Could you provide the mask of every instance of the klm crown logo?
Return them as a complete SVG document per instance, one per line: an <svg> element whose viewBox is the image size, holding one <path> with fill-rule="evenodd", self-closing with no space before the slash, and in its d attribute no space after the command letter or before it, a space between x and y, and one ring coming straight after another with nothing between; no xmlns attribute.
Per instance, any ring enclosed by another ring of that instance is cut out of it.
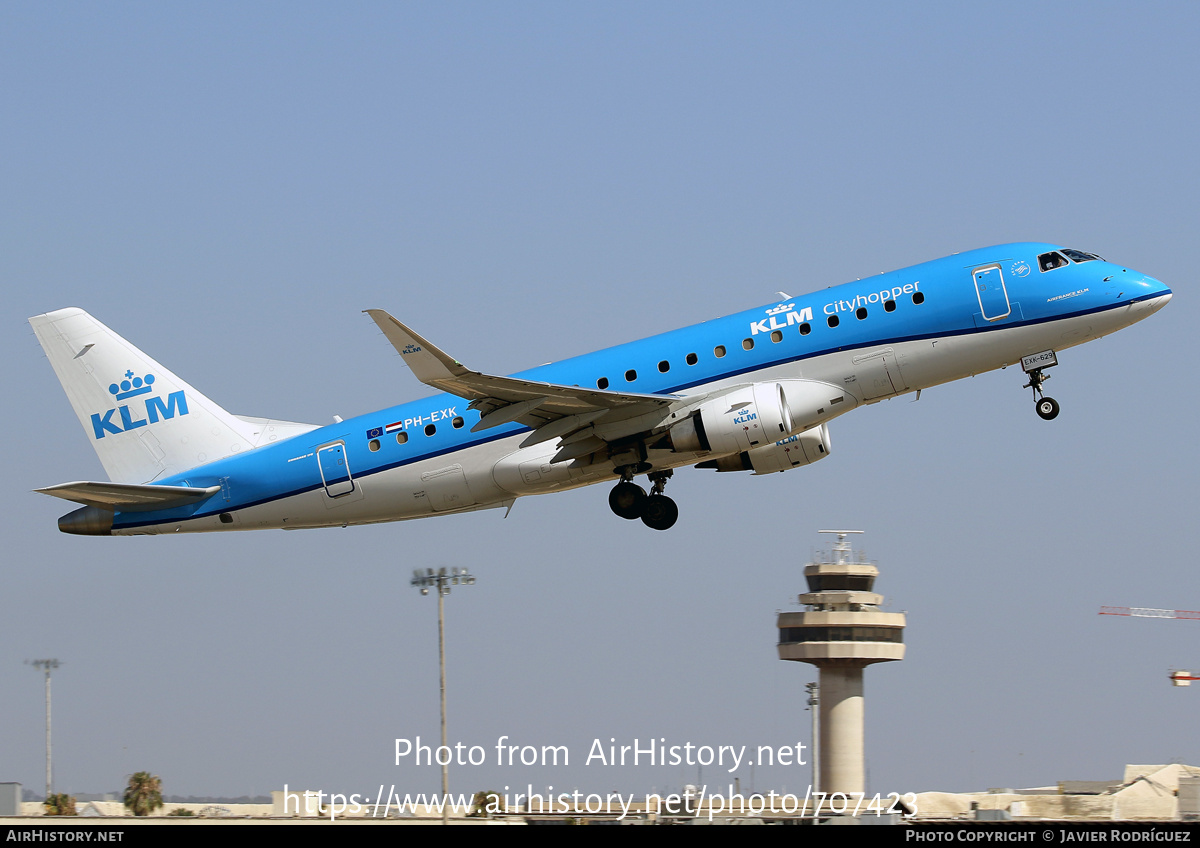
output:
<svg viewBox="0 0 1200 848"><path fill-rule="evenodd" d="M144 400L144 410L132 411L129 404L125 403L113 408L102 414L96 412L90 416L95 438L102 439L108 434L119 434L167 419L189 414L184 390L169 393L165 401L161 397L151 396ZM136 376L132 370L127 370L122 381L110 384L108 390L116 401L124 401L151 393L154 389L155 375ZM119 424L113 420L114 415L119 416ZM145 417L134 417L140 414Z"/></svg>
<svg viewBox="0 0 1200 848"><path fill-rule="evenodd" d="M114 395L116 400L122 400L152 391L152 385L155 379L153 374L148 374L143 377L134 376L134 372L128 370L125 375L126 379L119 384L114 383L109 386L109 392Z"/></svg>

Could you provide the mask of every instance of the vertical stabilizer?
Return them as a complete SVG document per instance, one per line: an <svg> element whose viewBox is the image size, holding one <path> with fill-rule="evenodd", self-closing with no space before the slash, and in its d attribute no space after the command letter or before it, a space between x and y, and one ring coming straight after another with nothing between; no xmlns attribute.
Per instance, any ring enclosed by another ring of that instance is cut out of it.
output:
<svg viewBox="0 0 1200 848"><path fill-rule="evenodd" d="M254 427L230 414L81 309L67 308L28 319L111 481L125 483L147 483L252 448Z"/></svg>

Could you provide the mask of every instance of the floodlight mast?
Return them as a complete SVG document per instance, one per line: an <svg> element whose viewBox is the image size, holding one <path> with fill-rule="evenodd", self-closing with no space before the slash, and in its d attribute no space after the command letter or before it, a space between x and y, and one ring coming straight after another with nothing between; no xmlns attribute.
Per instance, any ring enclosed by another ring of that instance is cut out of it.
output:
<svg viewBox="0 0 1200 848"><path fill-rule="evenodd" d="M819 697L820 687L819 682L808 682L805 688L808 693L808 697L806 701L807 707L811 712L811 738L814 742L811 746L812 766L812 791L815 793L820 791L820 775L819 712L818 708L820 702Z"/></svg>
<svg viewBox="0 0 1200 848"><path fill-rule="evenodd" d="M26 663L43 670L45 675L45 705L46 727L46 800L49 800L52 793L52 756L51 733L51 672L60 666L61 662L55 658L48 659L27 660Z"/></svg>
<svg viewBox="0 0 1200 848"><path fill-rule="evenodd" d="M440 567L436 573L433 568L427 568L424 573L419 569L415 569L411 585L418 588L423 596L428 594L431 587L436 589L438 594L438 629L440 685L441 731L441 744L443 752L448 751L447 739L446 704L445 645L444 636L444 597L450 593L452 585L474 585L475 577L469 574L468 569L453 567L448 573L446 567ZM444 756L442 767L442 823L448 825L448 770L449 756Z"/></svg>

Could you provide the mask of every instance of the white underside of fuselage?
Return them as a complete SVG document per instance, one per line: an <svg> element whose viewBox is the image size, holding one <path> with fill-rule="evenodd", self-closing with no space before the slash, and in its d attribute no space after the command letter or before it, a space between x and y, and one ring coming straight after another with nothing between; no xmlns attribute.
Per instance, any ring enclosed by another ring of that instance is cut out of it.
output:
<svg viewBox="0 0 1200 848"><path fill-rule="evenodd" d="M353 490L333 498L323 488L226 513L207 517L134 528L113 528L113 536L280 528L293 529L380 523L509 506L517 497L554 492L617 479L611 461L578 468L569 462L549 463L558 448L555 439L521 450L522 433L401 467L353 478ZM1046 350L1058 351L1108 334L1144 319L1165 304L1170 295L1101 312L1030 325L840 351L776 366L695 387L685 394L698 394L754 382L799 379L824 381L844 390L864 404L874 402L1018 363L1022 356ZM705 453L679 453L653 450L647 460L658 470L692 465L716 455ZM872 369L886 359L891 385L881 391L871 379Z"/></svg>

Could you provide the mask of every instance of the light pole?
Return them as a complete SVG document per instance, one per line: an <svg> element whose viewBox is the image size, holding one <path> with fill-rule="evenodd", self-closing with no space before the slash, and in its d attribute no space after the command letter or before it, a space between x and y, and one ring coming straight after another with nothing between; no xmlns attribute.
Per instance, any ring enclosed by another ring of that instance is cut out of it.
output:
<svg viewBox="0 0 1200 848"><path fill-rule="evenodd" d="M475 579L466 569L453 568L448 572L445 567L440 567L436 573L432 568L427 568L424 573L419 569L415 569L411 584L419 588L422 595L427 595L430 588L436 588L438 596L438 627L440 682L441 726L441 745L443 751L448 751L446 720L446 689L444 623L444 597L450 593L452 585L474 585ZM442 764L442 820L444 825L448 823L448 768L449 756Z"/></svg>
<svg viewBox="0 0 1200 848"><path fill-rule="evenodd" d="M61 663L57 658L26 661L26 663L43 670L45 675L45 703L46 725L46 800L49 800L52 793L52 757L51 734L51 670L58 668Z"/></svg>
<svg viewBox="0 0 1200 848"><path fill-rule="evenodd" d="M809 694L806 702L812 713L812 730L811 734L812 742L811 752L812 758L812 790L815 794L820 791L820 784L819 780L820 768L819 719L819 682L808 682L805 687Z"/></svg>

